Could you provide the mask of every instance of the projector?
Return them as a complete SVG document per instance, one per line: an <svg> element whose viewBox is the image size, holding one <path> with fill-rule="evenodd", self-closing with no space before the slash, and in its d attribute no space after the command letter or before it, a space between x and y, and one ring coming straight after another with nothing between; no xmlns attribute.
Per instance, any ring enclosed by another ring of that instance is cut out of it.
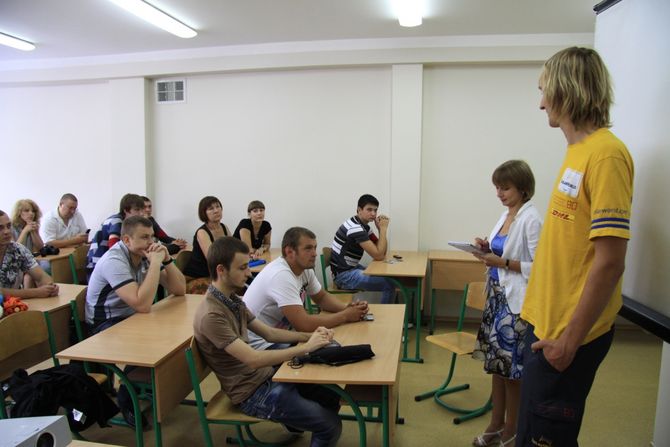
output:
<svg viewBox="0 0 670 447"><path fill-rule="evenodd" d="M0 420L0 447L66 447L71 443L72 438L68 423L65 416L47 416L43 417L36 417L9 419Z"/></svg>

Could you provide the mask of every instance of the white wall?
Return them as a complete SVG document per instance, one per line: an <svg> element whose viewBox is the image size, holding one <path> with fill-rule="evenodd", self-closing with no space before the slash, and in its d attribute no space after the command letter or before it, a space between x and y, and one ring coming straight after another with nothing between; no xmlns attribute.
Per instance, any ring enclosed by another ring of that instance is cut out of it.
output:
<svg viewBox="0 0 670 447"><path fill-rule="evenodd" d="M266 204L266 217L273 226L273 245L278 245L285 230L292 226L301 225L316 231L320 246L328 243L341 222L355 212L357 198L363 193L372 193L380 199L382 210L389 206L390 110L390 67L366 68L239 73L188 77L187 82L187 102L183 104L156 104L153 109L155 152L154 166L156 174L156 212L160 223L171 232L191 238L197 225L197 203L204 195L216 195L224 204L224 222L233 230L239 220L245 216L248 202L257 198Z"/></svg>
<svg viewBox="0 0 670 447"><path fill-rule="evenodd" d="M564 155L566 144L562 133L548 127L545 113L539 110L539 98L537 84L541 64L528 64L435 66L425 69L424 111L420 249L446 249L448 240L471 240L476 236L487 236L504 209L497 198L491 180L491 174L498 165L509 159L522 159L528 162L536 177L536 193L533 201L543 215L546 210L550 190Z"/></svg>
<svg viewBox="0 0 670 447"><path fill-rule="evenodd" d="M111 113L110 106L110 90L107 82L70 85L14 87L0 88L0 165L3 187L0 196L0 209L11 214L15 201L21 198L33 198L43 210L55 208L61 195L66 192L74 193L79 199L79 206L90 227L98 224L101 219L109 214L109 207L116 201L112 211L118 207L118 202L110 193L112 178L110 167L113 159L110 134Z"/></svg>
<svg viewBox="0 0 670 447"><path fill-rule="evenodd" d="M599 15L596 24L595 48L601 53L610 70L615 87L615 104L612 110L613 130L627 145L635 162L635 180L631 223L632 235L628 248L623 286L623 293L670 317L670 286L666 279L670 258L670 231L668 227L670 208L667 193L670 188L670 135L668 106L670 100L670 32L667 27L670 22L670 4L665 0L628 0L617 4ZM670 427L667 422L670 414L670 344L664 343L660 375L653 444L659 447L670 445Z"/></svg>

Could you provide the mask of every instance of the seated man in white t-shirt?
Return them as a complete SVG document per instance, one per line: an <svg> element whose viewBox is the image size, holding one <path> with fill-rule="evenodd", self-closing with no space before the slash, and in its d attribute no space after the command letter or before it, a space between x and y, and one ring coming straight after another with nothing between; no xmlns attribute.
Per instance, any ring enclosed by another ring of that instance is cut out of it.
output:
<svg viewBox="0 0 670 447"><path fill-rule="evenodd" d="M269 264L258 274L245 293L243 299L250 311L264 323L274 328L287 329L291 328L303 332L312 332L321 326L331 328L342 324L361 320L367 312L368 308L367 302L362 301L345 304L323 289L314 272L317 243L315 234L306 228L294 227L286 231L282 241L282 256ZM274 346L249 330L249 341L251 346L257 349L265 349ZM330 313L313 315L306 312L304 305L307 294L323 310Z"/></svg>
<svg viewBox="0 0 670 447"><path fill-rule="evenodd" d="M44 243L60 248L74 246L86 243L88 239L87 228L84 219L77 209L78 205L78 200L72 193L66 193L61 197L58 208L49 212L45 215L41 229L41 236Z"/></svg>

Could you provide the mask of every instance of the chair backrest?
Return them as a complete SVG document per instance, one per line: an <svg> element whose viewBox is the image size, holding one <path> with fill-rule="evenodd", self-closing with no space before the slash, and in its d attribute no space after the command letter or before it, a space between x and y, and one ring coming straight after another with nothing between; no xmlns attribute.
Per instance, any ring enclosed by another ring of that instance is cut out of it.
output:
<svg viewBox="0 0 670 447"><path fill-rule="evenodd" d="M467 285L466 299L466 303L467 307L473 308L478 310L483 311L485 306L486 300L486 286L485 282L472 282Z"/></svg>
<svg viewBox="0 0 670 447"><path fill-rule="evenodd" d="M189 361L189 368L195 375L197 377L198 383L205 379L211 371L211 369L203 359L198 347L195 337L191 337L191 341L189 346L191 359Z"/></svg>
<svg viewBox="0 0 670 447"><path fill-rule="evenodd" d="M191 250L181 250L177 255L176 260L175 258L175 263L178 269L183 272L184 269L189 262L190 258L191 258L192 252Z"/></svg>
<svg viewBox="0 0 670 447"><path fill-rule="evenodd" d="M73 317L75 329L77 335L78 341L82 341L85 337L84 325L85 319L85 307L87 291L87 287L78 293L75 299L70 302L71 310Z"/></svg>
<svg viewBox="0 0 670 447"><path fill-rule="evenodd" d="M47 327L44 315L41 311L33 311L29 310L10 315L0 320L0 380L4 380L11 376L14 370L20 368L26 369L49 358L51 354Z"/></svg>
<svg viewBox="0 0 670 447"><path fill-rule="evenodd" d="M329 268L330 264L331 252L331 247L322 247L322 253L320 257L322 274L324 283L324 289L329 289L329 283L327 269L329 273L330 272Z"/></svg>
<svg viewBox="0 0 670 447"><path fill-rule="evenodd" d="M79 284L85 284L86 279L86 275L87 255L90 248L90 244L82 244L76 248L73 254L74 264L77 277Z"/></svg>

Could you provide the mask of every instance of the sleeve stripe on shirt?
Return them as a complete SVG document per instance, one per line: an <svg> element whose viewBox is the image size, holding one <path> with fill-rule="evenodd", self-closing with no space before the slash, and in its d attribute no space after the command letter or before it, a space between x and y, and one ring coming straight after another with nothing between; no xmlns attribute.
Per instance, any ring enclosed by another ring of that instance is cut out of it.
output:
<svg viewBox="0 0 670 447"><path fill-rule="evenodd" d="M608 221L621 222L630 223L630 220L625 218L606 217L604 218L600 218L592 220L592 224L595 223Z"/></svg>
<svg viewBox="0 0 670 447"><path fill-rule="evenodd" d="M630 230L630 226L629 225L615 224L602 224L600 225L593 225L591 226L591 230L603 228L616 228L621 229Z"/></svg>

